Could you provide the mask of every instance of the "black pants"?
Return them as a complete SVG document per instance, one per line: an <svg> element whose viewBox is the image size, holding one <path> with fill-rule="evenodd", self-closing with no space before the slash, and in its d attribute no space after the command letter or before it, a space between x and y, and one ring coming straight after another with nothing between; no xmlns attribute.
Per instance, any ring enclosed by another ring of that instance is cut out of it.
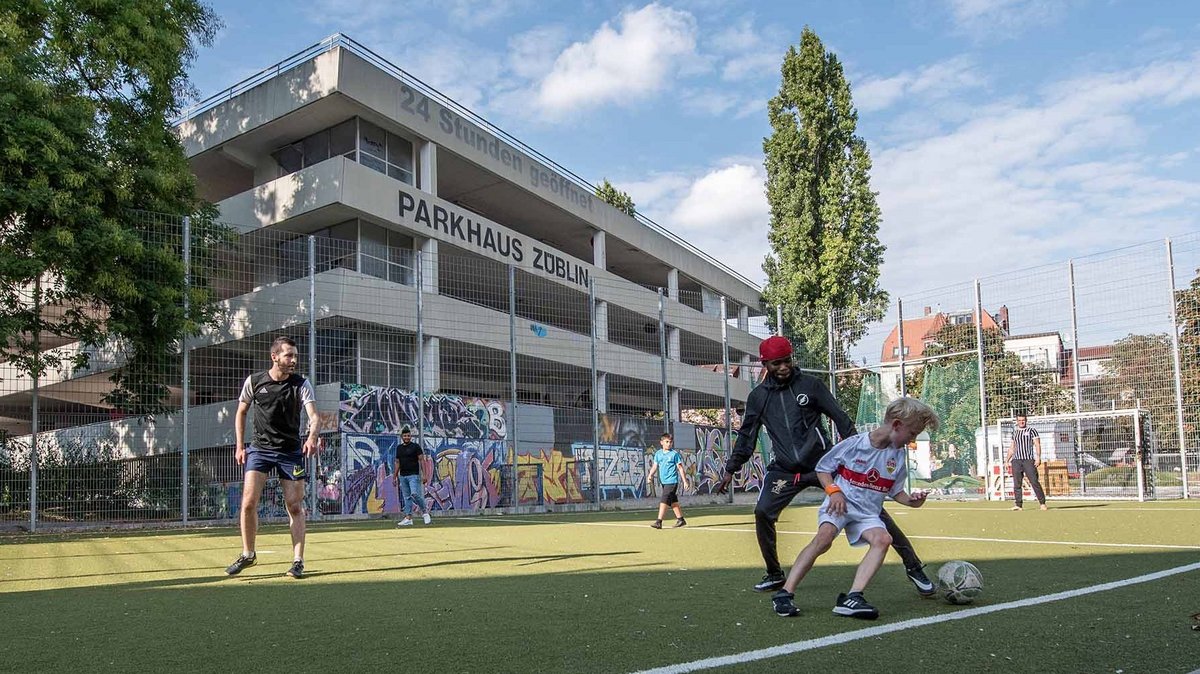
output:
<svg viewBox="0 0 1200 674"><path fill-rule="evenodd" d="M1023 478L1028 479L1035 496L1040 504L1046 504L1045 495L1040 483L1034 460L1026 460L1014 459L1011 464L1012 470L1014 497L1015 505L1021 507L1023 500Z"/></svg>
<svg viewBox="0 0 1200 674"><path fill-rule="evenodd" d="M778 558L776 524L780 514L805 487L822 487L815 473L795 474L781 471L769 466L765 478L764 484L755 508L755 521L757 538L768 575L778 575L783 573ZM886 511L881 511L880 516L892 540L892 546L900 556L907 570L922 565L909 540Z"/></svg>

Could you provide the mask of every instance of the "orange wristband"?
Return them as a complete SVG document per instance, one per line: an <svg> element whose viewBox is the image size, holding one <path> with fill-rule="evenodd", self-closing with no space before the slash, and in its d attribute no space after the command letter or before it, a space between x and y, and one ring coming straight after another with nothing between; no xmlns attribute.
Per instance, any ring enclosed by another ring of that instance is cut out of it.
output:
<svg viewBox="0 0 1200 674"><path fill-rule="evenodd" d="M824 488L827 495L832 495L836 493L840 493L843 491L836 484L832 484Z"/></svg>

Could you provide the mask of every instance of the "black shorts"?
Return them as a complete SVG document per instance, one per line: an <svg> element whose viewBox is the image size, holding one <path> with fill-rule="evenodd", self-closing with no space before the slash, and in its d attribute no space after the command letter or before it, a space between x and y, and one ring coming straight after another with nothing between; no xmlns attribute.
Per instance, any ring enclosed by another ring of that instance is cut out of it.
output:
<svg viewBox="0 0 1200 674"><path fill-rule="evenodd" d="M252 445L246 449L246 462L243 471L256 471L266 473L269 477L273 471L278 475L281 480L298 481L303 481L307 479L307 475L304 456L302 452L283 452L256 448Z"/></svg>
<svg viewBox="0 0 1200 674"><path fill-rule="evenodd" d="M677 493L678 489L678 483L674 483L672 484L663 484L660 502L667 505L672 505L679 502Z"/></svg>

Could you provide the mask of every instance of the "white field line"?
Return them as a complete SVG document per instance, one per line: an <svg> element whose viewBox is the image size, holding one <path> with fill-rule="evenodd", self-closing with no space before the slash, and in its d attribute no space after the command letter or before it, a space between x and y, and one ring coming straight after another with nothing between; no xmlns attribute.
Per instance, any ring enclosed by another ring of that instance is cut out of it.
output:
<svg viewBox="0 0 1200 674"><path fill-rule="evenodd" d="M1138 548L1177 550L1200 550L1200 545L1089 542L1069 541L1053 541L955 536L934 536L908 535L909 539L1021 544L1054 545L1077 547ZM584 526L635 528L649 528L648 525L631 523L591 522L506 518L505 517L466 517L463 518L489 522L503 522L527 524L560 524ZM727 527L685 527L686 531L718 533L756 533L753 529ZM778 534L815 536L815 531L794 531L778 530Z"/></svg>
<svg viewBox="0 0 1200 674"><path fill-rule="evenodd" d="M992 613L1064 600L1153 581L1175 575L1200 570L1199 562L1112 582L994 605L977 607L929 617L916 618L838 634L725 656L709 658L642 671L636 674L678 674L757 661L850 642L905 630L958 620L962 620Z"/></svg>

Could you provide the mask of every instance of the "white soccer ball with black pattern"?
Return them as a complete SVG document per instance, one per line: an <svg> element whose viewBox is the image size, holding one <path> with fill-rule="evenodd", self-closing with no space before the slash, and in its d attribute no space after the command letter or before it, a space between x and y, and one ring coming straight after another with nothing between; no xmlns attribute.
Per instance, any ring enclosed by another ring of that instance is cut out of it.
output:
<svg viewBox="0 0 1200 674"><path fill-rule="evenodd" d="M945 563L938 569L937 576L938 593L949 603L959 605L971 603L982 594L983 586L982 573L970 562L956 560Z"/></svg>

